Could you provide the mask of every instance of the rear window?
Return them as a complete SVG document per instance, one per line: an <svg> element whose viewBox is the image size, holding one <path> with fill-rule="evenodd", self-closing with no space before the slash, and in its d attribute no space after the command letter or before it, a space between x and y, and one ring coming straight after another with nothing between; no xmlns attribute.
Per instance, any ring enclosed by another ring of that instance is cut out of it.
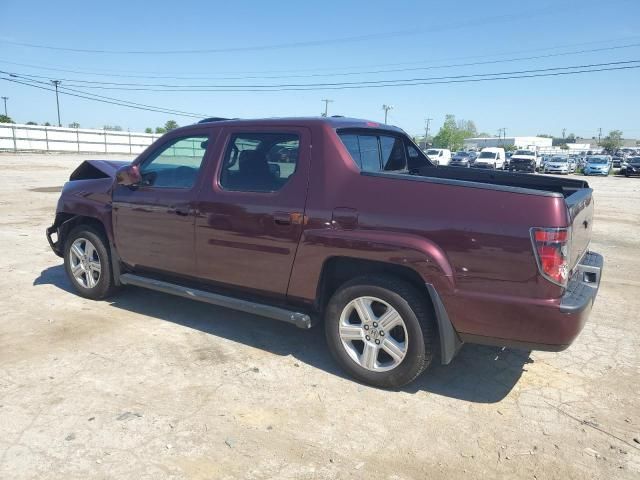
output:
<svg viewBox="0 0 640 480"><path fill-rule="evenodd" d="M494 152L481 152L479 156L480 159L492 159L496 158L496 153Z"/></svg>
<svg viewBox="0 0 640 480"><path fill-rule="evenodd" d="M339 136L355 162L362 171L369 172L392 171L403 171L407 169L407 152L404 141L401 137L379 134L339 133ZM415 156L415 149L411 152Z"/></svg>

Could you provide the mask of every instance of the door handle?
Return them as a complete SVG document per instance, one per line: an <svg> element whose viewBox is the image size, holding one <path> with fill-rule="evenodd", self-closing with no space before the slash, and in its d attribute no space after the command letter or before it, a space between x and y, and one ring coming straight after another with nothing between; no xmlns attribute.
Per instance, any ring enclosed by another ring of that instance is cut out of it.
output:
<svg viewBox="0 0 640 480"><path fill-rule="evenodd" d="M291 214L286 212L275 212L273 215L274 222L278 225L284 225L282 226L290 225L291 223Z"/></svg>
<svg viewBox="0 0 640 480"><path fill-rule="evenodd" d="M186 207L172 207L174 206L170 207L169 208L167 212L171 214L175 214L179 216L188 216L191 212L190 208L185 206Z"/></svg>

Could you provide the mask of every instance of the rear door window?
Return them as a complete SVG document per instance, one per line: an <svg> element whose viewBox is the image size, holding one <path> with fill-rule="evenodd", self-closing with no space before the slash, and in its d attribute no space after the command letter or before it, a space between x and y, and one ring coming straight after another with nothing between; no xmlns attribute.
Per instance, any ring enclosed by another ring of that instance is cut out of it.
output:
<svg viewBox="0 0 640 480"><path fill-rule="evenodd" d="M257 132L233 135L226 151L223 166L220 175L220 186L226 190L258 192L274 192L280 190L295 172L298 160L299 148L299 138L297 134L281 133L268 133Z"/></svg>

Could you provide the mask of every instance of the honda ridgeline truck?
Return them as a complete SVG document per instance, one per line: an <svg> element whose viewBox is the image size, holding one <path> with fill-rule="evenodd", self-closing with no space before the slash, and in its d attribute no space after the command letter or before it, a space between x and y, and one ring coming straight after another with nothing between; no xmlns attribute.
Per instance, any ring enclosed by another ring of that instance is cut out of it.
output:
<svg viewBox="0 0 640 480"><path fill-rule="evenodd" d="M567 348L581 331L597 294L604 258L588 250L595 208L591 190L585 181L481 170L434 166L401 129L373 122L346 118L287 118L262 120L209 120L168 132L130 163L94 159L80 164L63 188L53 224L46 232L52 250L62 258L70 281L81 296L97 300L111 296L120 286L133 285L256 314L307 328L323 321L329 349L339 364L357 380L381 387L397 387L411 382L438 357L447 365L464 342L557 351Z"/></svg>

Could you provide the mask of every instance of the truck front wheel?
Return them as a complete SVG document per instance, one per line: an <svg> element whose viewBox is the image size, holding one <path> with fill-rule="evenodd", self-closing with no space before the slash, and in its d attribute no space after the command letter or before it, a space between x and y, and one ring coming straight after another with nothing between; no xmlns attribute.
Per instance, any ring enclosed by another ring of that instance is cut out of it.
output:
<svg viewBox="0 0 640 480"><path fill-rule="evenodd" d="M72 230L66 238L64 250L64 264L67 275L77 292L83 297L97 300L105 298L111 294L115 288L112 276L108 246L108 242L99 231L90 226L80 225Z"/></svg>
<svg viewBox="0 0 640 480"><path fill-rule="evenodd" d="M426 299L426 293L422 294L409 283L396 278L381 275L356 278L340 287L330 300L325 313L325 325L327 341L332 354L341 366L352 376L364 383L383 388L396 388L410 383L431 364L435 346L436 332L432 309Z"/></svg>

